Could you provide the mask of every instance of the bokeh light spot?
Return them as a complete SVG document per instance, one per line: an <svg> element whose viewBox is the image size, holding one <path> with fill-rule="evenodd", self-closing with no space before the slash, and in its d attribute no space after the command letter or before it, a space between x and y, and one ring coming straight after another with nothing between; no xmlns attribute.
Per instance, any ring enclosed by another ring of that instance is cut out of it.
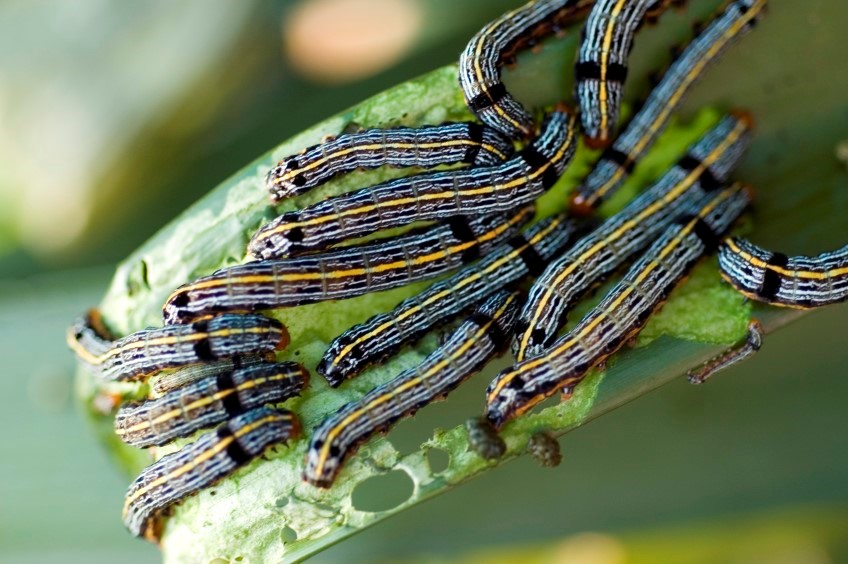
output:
<svg viewBox="0 0 848 564"><path fill-rule="evenodd" d="M418 0L306 0L290 11L283 22L283 42L286 55L298 71L312 80L328 83L340 83L358 80L374 75L399 61L416 41L423 24L423 8Z"/></svg>

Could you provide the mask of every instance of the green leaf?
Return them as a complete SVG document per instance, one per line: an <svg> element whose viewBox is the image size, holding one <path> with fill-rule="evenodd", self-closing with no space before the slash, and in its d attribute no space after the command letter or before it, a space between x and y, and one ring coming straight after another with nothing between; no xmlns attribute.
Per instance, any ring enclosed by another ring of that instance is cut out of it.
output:
<svg viewBox="0 0 848 564"><path fill-rule="evenodd" d="M468 479L493 465L467 449L467 431L461 427L437 432L418 452L402 457L387 439L375 439L348 461L335 486L326 492L301 483L302 462L307 444L305 439L280 448L223 483L185 501L169 522L165 538L169 556L179 554L179 546L196 552L199 532L209 556L230 555L235 545L241 554L267 559L317 548ZM264 176L273 162L331 133L338 133L353 123L364 126L415 125L470 118L457 85L456 67L450 66L400 86L310 130L266 155L216 190L127 260L120 268L101 308L108 321L121 333L159 323L159 306L173 287L227 264L243 261L246 241L259 223L273 215L266 202ZM280 358L296 360L313 369L339 329L353 325L421 290L426 284L415 285L336 303L324 303L272 312L287 325L293 341ZM317 376L301 399L290 402L308 431L341 406L420 361L435 346L431 338L334 391ZM503 433L508 445L507 459L520 455L533 432L545 429L559 434L584 422L591 411L602 376L596 373L581 386L570 401L516 421ZM402 469L414 480L415 494L403 504L383 513L360 512L352 503L353 490L365 479L385 473L388 469ZM718 112L706 111L686 127L673 125L641 170L662 171L670 165L690 143L717 120ZM734 304L735 331L714 332L704 329L709 341L729 343L743 336L748 310L739 307L742 298L726 287L719 287L715 275L707 283L720 299L696 299L697 306L675 318L685 326L723 299ZM568 192L589 169L597 155L582 149L567 173L540 204L541 216L562 210ZM292 207L387 178L392 171L353 174L330 184L318 194L310 194L286 205ZM447 469L437 474L431 471L426 456L428 449L440 449L451 457ZM647 180L644 172L636 175L624 191L632 193ZM287 548L282 541L282 527L297 534L297 542ZM674 325L663 332L676 335Z"/></svg>
<svg viewBox="0 0 848 564"><path fill-rule="evenodd" d="M397 512L447 490L494 466L468 451L463 427L437 431L415 452L403 456L385 437L372 440L350 459L332 489L322 491L300 481L306 438L273 450L232 477L180 504L167 524L163 543L166 557L172 561L246 558L259 561L303 558ZM280 158L351 126L416 125L469 118L457 84L455 66L449 66L398 86L308 130L268 152L219 186L122 263L101 306L106 321L121 335L149 325L161 325L161 305L173 288L218 268L243 261L249 235L278 211L302 206L325 197L402 174L396 171L360 172L343 178L274 210L269 207L263 181L267 170ZM520 455L531 433L543 429L561 434L666 382L742 336L751 310L738 295L720 283L713 263L706 263L674 294L665 309L644 329L639 348L619 354L606 372L591 374L569 402L546 408L508 425L503 433L509 449L503 462ZM292 344L279 358L297 360L312 370L331 339L343 329L391 307L424 286L412 286L344 301L273 312L290 329ZM330 412L420 361L436 345L432 337L334 391L319 377L314 377L309 392L287 404L301 416L306 434ZM573 58L574 35L551 43L540 55L525 57L507 79L521 88L534 87L526 97L536 105L554 102L563 92L561 69ZM797 161L766 169L761 166L769 151L782 148L771 123L760 150L753 151L741 176L766 184L772 201L788 201L800 176L799 165L814 162L822 141L814 141L793 153ZM718 112L706 109L684 126L673 124L648 160L640 166L625 194L648 182L678 157L687 145L718 118ZM411 496L395 507L382 511L362 511L352 500L353 491L366 479L385 475L393 469L407 473L413 484ZM581 149L565 176L539 206L544 215L561 209L568 190L585 174L596 155ZM772 233L772 243L803 239L816 245L823 225L838 225L835 214L823 214L818 225L802 222ZM78 381L79 393L89 407L106 392L136 397L145 393L144 386L100 386L83 371ZM740 97L770 104L770 119L801 127L791 103L779 104L754 87L741 89ZM799 68L783 68L760 46L761 58L748 54L763 76L789 76ZM136 471L148 460L145 455L108 439L124 465ZM792 320L798 312L762 310L757 312L769 331ZM427 453L435 448L449 454L447 468L436 473L429 465ZM834 128L817 107L803 127ZM110 418L91 410L103 437L110 437ZM759 211L758 221L782 219L773 206ZM834 108L842 102L835 95L819 97ZM492 378L491 368L479 378ZM726 81L712 88L720 93Z"/></svg>

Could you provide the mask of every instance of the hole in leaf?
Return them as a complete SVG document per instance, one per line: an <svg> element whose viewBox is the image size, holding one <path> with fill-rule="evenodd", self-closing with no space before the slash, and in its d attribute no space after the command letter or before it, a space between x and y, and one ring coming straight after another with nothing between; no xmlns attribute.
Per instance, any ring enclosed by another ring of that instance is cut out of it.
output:
<svg viewBox="0 0 848 564"><path fill-rule="evenodd" d="M141 292L149 287L148 274L148 265L146 261L142 259L136 266L136 273L132 274L128 277L127 294L131 297Z"/></svg>
<svg viewBox="0 0 848 564"><path fill-rule="evenodd" d="M389 511L409 499L413 492L414 486L412 479L405 471L395 470L388 473L371 477L358 484L352 493L352 502L355 509L367 512L378 512Z"/></svg>
<svg viewBox="0 0 848 564"><path fill-rule="evenodd" d="M280 534L282 542L285 544L295 542L298 537L297 532L289 526L284 526L282 529Z"/></svg>
<svg viewBox="0 0 848 564"><path fill-rule="evenodd" d="M362 131L365 127L354 121L350 121L352 122L347 123L342 130L342 134L349 134L356 133Z"/></svg>
<svg viewBox="0 0 848 564"><path fill-rule="evenodd" d="M437 474L443 472L448 468L450 461L450 456L448 452L442 449L436 448L429 448L427 451L427 458L430 469L433 474Z"/></svg>
<svg viewBox="0 0 848 564"><path fill-rule="evenodd" d="M149 268L148 264L146 260L142 260L139 266L140 274L140 279L146 288L149 286L149 281L148 276Z"/></svg>
<svg viewBox="0 0 848 564"><path fill-rule="evenodd" d="M263 218L269 221L277 218L280 214L277 212L276 207L268 205L263 210ZM259 225L260 224L256 224L253 230L258 229Z"/></svg>
<svg viewBox="0 0 848 564"><path fill-rule="evenodd" d="M279 498L275 501L275 506L278 508L283 508L288 504L290 500L287 496Z"/></svg>
<svg viewBox="0 0 848 564"><path fill-rule="evenodd" d="M558 406L561 402L561 395L558 393L556 393L541 402L531 410L532 413L537 414L550 407Z"/></svg>
<svg viewBox="0 0 848 564"><path fill-rule="evenodd" d="M402 455L420 451L422 444L432 438L436 428L447 429L462 425L470 413L480 412L480 397L484 397L485 391L490 382L501 369L512 365L507 359L508 354L503 357L490 363L485 370L464 382L451 392L447 400L443 402L433 402L420 410L412 417L399 422L390 432L388 436L391 442ZM431 343L435 349L435 339L431 339Z"/></svg>
<svg viewBox="0 0 848 564"><path fill-rule="evenodd" d="M314 502L312 505L316 510L324 512L335 513L337 510L337 508L331 504L318 502Z"/></svg>

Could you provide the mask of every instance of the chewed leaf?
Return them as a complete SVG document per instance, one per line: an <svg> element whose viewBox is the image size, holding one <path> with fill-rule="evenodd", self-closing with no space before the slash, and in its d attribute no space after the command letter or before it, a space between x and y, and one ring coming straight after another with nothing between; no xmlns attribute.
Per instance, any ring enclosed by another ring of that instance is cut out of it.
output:
<svg viewBox="0 0 848 564"><path fill-rule="evenodd" d="M245 558L255 562L304 557L397 512L455 486L496 465L469 451L466 430L461 426L435 433L415 452L403 456L385 437L371 440L350 458L332 488L323 491L300 481L309 432L330 413L419 362L436 346L432 337L334 390L315 374L304 396L285 404L300 416L306 437L275 448L233 476L179 504L166 524L162 543L167 557L171 561ZM470 118L458 87L456 69L451 65L388 91L289 140L235 174L153 238L121 265L100 310L114 331L122 334L161 323L161 306L173 288L223 266L243 262L248 237L279 210L290 209L411 171L377 171L353 173L274 209L270 207L263 179L273 163L353 124L364 127L423 124ZM721 288L713 265L706 266L693 277L693 283L676 292L663 315L646 329L646 341L664 334L714 343L731 343L744 335L748 312L730 289ZM287 325L293 341L278 358L300 362L312 371L333 338L347 328L391 307L427 286L418 284L348 300L268 312ZM503 462L523 453L530 436L543 429L558 436L658 382L647 377L621 382L619 365L605 373L595 372L580 385L571 399L521 418L506 427L503 434L508 449ZM707 109L688 125L672 124L642 168L638 168L625 192L631 194L674 162L689 144L716 121L720 113ZM393 471L401 471L411 483L407 498L377 512L356 507L353 494L366 479L380 480ZM568 193L589 169L597 154L581 148L565 175L540 204L540 217L563 209ZM89 403L104 391L82 373L79 387ZM553 102L556 88L531 65L525 78L548 88ZM132 468L144 463L146 458L130 448L116 449ZM427 454L436 449L449 457L445 468L433 469ZM126 398L144 392L131 386L121 391ZM608 214L627 201L622 197L604 210ZM98 417L105 436L111 419ZM712 324L718 310L725 323ZM603 399L616 389L616 400ZM668 344L650 347L655 353ZM493 376L491 369L482 378Z"/></svg>

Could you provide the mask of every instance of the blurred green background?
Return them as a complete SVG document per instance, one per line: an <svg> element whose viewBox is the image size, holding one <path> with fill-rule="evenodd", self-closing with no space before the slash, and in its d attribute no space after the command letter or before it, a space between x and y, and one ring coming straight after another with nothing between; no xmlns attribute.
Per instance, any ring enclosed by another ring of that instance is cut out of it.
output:
<svg viewBox="0 0 848 564"><path fill-rule="evenodd" d="M72 359L62 335L73 316L99 301L117 262L188 205L255 156L307 126L385 88L454 60L476 28L518 2L505 0L311 0L280 2L205 0L130 2L10 2L0 4L0 346L6 369L0 380L0 422L7 435L0 456L0 562L154 562L159 552L124 531L118 514L129 477L116 471L73 404ZM555 470L542 470L526 459L507 465L447 495L410 510L321 554L317 561L410 560L633 562L848 562L848 446L846 305L809 315L769 338L760 356L699 389L679 381L607 415L562 439L565 462ZM757 84L757 69L744 66L746 50L758 47L747 39L699 89L690 105L733 102L737 89L770 100L790 95L801 120L832 111L832 118L802 135L779 128L767 104L751 107L789 150L777 157L756 145L744 168L772 171L797 182L797 199L783 203L781 224L755 226L761 243L797 222L848 212L848 174L837 158L838 143L848 138L845 65L848 40L832 31L848 20L842 0L805 1L806 19L779 17L790 0L774 0L762 41L796 41L800 84ZM418 425L447 427L478 411L480 387L469 386L446 403L420 414ZM644 87L643 75L666 45L646 32L638 39L632 92ZM693 1L688 13L664 17L664 36L685 37L689 19L709 13L717 1ZM828 148L825 167L785 161L793 146ZM811 99L805 79L833 85L834 90ZM815 235L835 245L848 238L848 227ZM397 444L412 448L420 438L401 427ZM818 252L801 241L790 252ZM769 209L766 187L760 187L762 207ZM826 67L843 72L824 76Z"/></svg>

